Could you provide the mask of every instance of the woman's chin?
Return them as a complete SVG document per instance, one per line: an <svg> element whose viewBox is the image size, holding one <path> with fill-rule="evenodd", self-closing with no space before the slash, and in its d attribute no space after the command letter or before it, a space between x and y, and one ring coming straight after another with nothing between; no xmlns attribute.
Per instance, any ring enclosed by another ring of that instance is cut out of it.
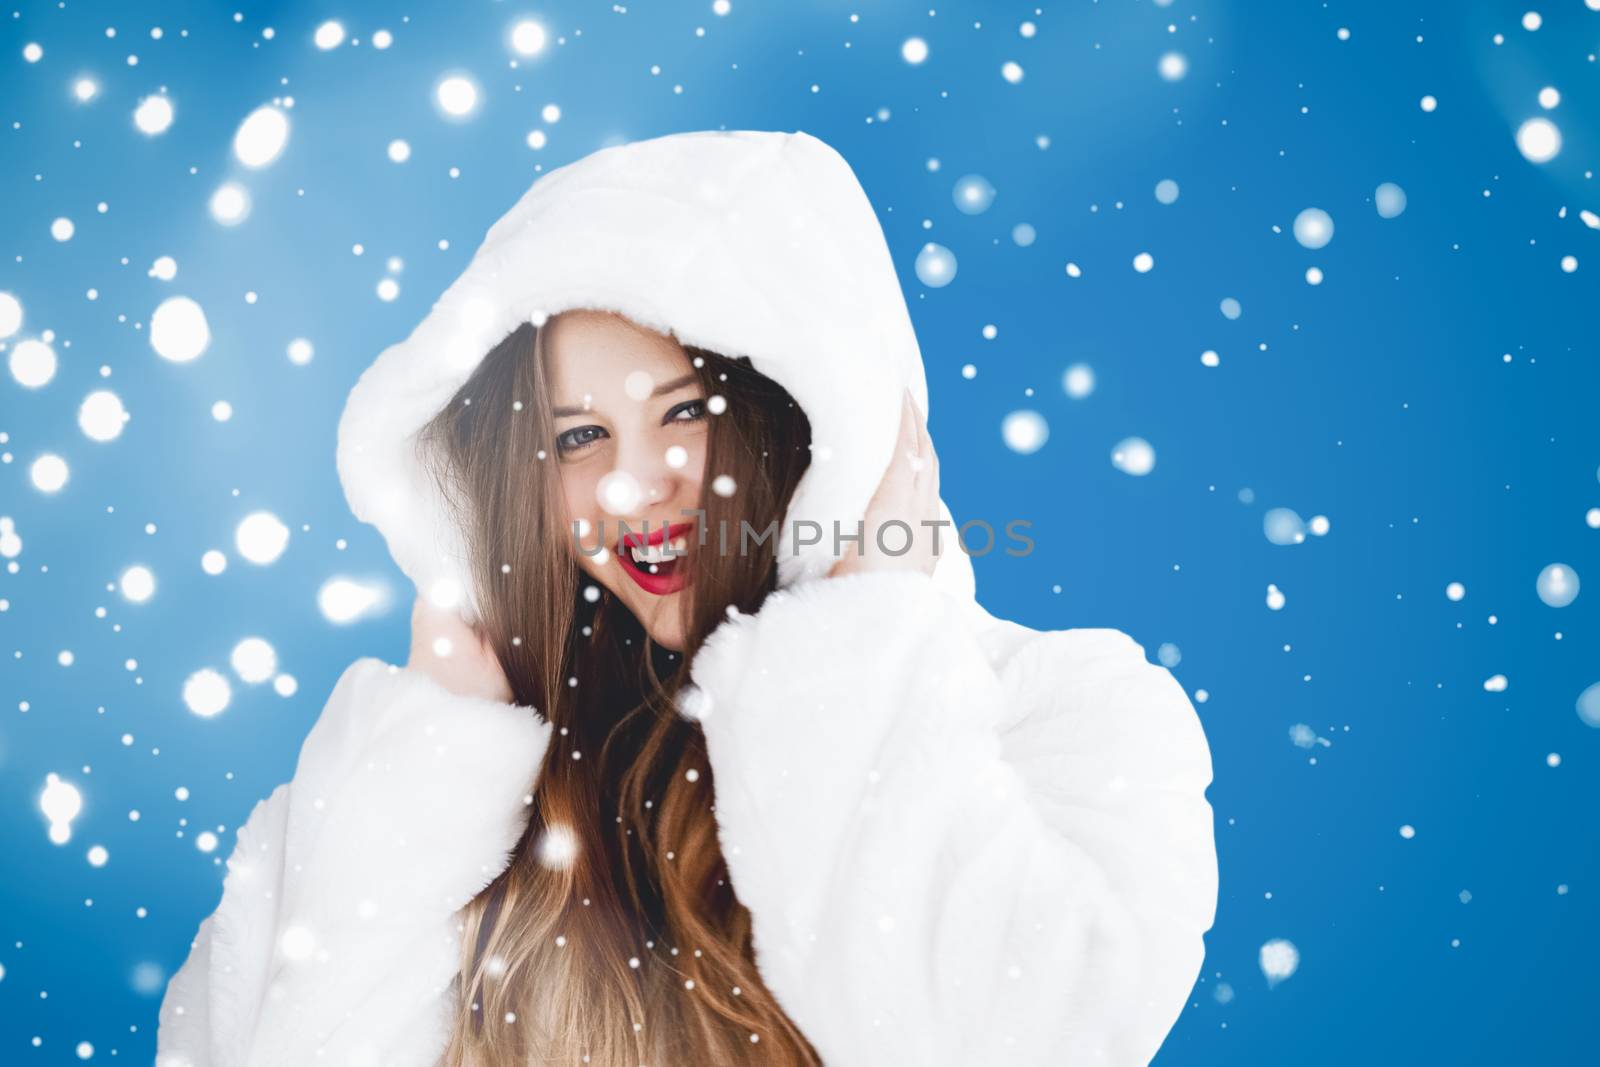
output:
<svg viewBox="0 0 1600 1067"><path fill-rule="evenodd" d="M656 644L671 651L682 652L685 643L682 619L684 593L680 592L657 597L654 611L648 619L643 620L643 624L652 641Z"/></svg>
<svg viewBox="0 0 1600 1067"><path fill-rule="evenodd" d="M685 642L684 614L686 607L685 598L692 592L687 588L660 594L647 592L624 577L600 574L585 566L584 574L587 579L606 589L634 616L654 644L675 652L682 652Z"/></svg>

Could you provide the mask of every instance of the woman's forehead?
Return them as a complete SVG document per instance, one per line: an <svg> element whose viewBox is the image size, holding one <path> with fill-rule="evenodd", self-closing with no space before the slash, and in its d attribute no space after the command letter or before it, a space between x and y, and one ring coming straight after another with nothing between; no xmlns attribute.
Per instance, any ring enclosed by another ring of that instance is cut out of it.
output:
<svg viewBox="0 0 1600 1067"><path fill-rule="evenodd" d="M558 394L573 390L591 393L622 391L630 376L636 376L633 385L636 389L640 373L658 382L678 377L692 370L687 353L673 338L636 324L617 313L582 308L551 317L545 328L550 331L545 348L552 382Z"/></svg>

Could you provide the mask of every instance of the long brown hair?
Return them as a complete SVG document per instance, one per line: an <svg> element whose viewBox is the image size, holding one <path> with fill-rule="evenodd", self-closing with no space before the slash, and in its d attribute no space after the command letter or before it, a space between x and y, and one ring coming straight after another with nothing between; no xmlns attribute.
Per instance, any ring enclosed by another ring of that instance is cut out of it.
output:
<svg viewBox="0 0 1600 1067"><path fill-rule="evenodd" d="M754 612L775 584L776 538L748 542L748 551L697 551L680 654L656 646L630 612L577 568L564 527L543 330L530 322L498 344L418 437L418 446L463 531L483 633L491 640L518 704L531 707L554 726L532 797L530 822L505 871L462 911L462 961L446 1065L481 1067L549 1062L623 1067L747 1063L818 1065L821 1059L765 986L754 963L750 913L737 899L720 849L714 814L714 783L699 725L674 710L692 656L731 605ZM721 394L728 407L709 419L704 486L726 473L739 489L735 497L702 492L708 546L724 522L735 545L741 519L758 532L779 521L810 458L810 422L785 390L740 359L686 346L706 395Z"/></svg>

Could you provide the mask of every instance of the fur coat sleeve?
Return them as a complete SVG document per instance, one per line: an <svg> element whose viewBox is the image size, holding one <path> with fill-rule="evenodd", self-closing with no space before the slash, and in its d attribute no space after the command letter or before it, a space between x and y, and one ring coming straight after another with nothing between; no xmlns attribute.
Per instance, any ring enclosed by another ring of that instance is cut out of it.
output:
<svg viewBox="0 0 1600 1067"><path fill-rule="evenodd" d="M365 657L347 667L302 747L293 778L255 806L227 862L221 903L201 925L187 960L170 982L158 1014L157 1067L276 1067L309 1063L432 1067L445 1044L461 945L455 914L503 869L528 820L527 801L551 728L528 708L450 693L425 675Z"/></svg>
<svg viewBox="0 0 1600 1067"><path fill-rule="evenodd" d="M1004 653L986 653L956 602L918 572L876 572L809 581L770 596L758 613L725 621L697 656L685 714L701 719L714 776L718 830L736 893L751 911L758 966L774 994L831 1067L889 1063L1146 1065L1184 1006L1199 970L1217 893L1208 747L1194 708L1175 679L1119 630L1020 631Z"/></svg>

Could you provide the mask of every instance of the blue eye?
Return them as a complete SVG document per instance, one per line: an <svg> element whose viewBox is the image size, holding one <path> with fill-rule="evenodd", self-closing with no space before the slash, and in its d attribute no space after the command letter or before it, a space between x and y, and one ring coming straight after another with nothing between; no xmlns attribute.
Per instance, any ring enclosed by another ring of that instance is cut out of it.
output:
<svg viewBox="0 0 1600 1067"><path fill-rule="evenodd" d="M669 411L665 421L695 421L705 416L706 403L705 399L694 399L675 406Z"/></svg>
<svg viewBox="0 0 1600 1067"><path fill-rule="evenodd" d="M587 447L607 435L603 428L593 425L587 425L567 430L557 436L556 443L558 451L561 455L569 455Z"/></svg>

